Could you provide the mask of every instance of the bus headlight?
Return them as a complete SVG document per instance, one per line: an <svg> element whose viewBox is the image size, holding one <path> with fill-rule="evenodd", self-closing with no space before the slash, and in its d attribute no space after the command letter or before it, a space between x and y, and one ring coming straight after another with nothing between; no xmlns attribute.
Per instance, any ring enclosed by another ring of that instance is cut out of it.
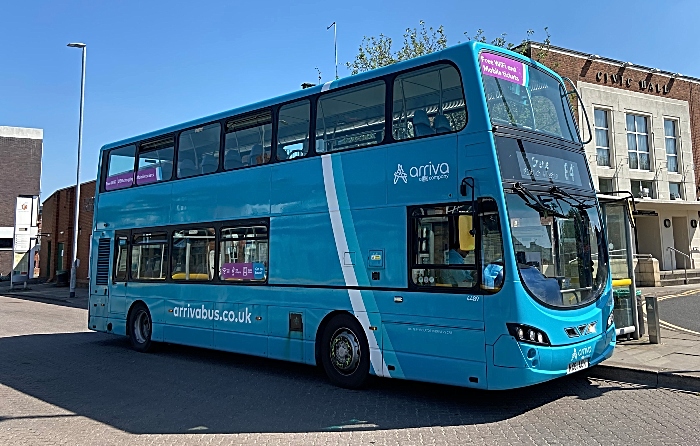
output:
<svg viewBox="0 0 700 446"><path fill-rule="evenodd" d="M607 321L606 330L610 328L613 325L614 321L614 313L611 309L611 311L609 314Z"/></svg>
<svg viewBox="0 0 700 446"><path fill-rule="evenodd" d="M507 326L509 334L514 337L520 342L538 345L551 345L548 337L545 332L537 328L521 324L507 323Z"/></svg>

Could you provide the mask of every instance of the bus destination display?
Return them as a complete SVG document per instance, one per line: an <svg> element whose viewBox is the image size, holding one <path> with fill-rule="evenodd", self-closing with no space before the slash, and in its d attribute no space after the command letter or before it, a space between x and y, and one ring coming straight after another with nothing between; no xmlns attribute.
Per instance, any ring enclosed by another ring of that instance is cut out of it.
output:
<svg viewBox="0 0 700 446"><path fill-rule="evenodd" d="M581 186L579 168L576 162L556 157L531 153L521 153L518 157L521 178L526 180L543 181Z"/></svg>

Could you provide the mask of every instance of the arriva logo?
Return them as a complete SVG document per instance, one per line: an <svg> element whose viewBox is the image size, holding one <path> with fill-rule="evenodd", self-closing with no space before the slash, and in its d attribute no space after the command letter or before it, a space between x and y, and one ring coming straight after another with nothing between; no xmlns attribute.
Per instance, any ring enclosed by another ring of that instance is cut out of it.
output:
<svg viewBox="0 0 700 446"><path fill-rule="evenodd" d="M400 179L407 184L409 175L412 178L417 178L419 182L424 182L436 180L447 179L449 176L449 164L443 163L434 164L430 161L428 164L416 167L410 167L408 175L406 173L402 165L398 164L397 170L394 174L394 184L397 184Z"/></svg>

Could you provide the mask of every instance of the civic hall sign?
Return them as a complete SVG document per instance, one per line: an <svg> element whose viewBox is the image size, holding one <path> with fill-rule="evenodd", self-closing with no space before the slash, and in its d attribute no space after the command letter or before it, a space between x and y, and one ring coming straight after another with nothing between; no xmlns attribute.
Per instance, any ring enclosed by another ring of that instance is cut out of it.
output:
<svg viewBox="0 0 700 446"><path fill-rule="evenodd" d="M606 73L601 71L596 73L596 81L608 84L618 85L622 87L632 88L632 86L639 87L639 90L644 91L660 93L665 94L669 93L670 89L669 85L667 84L654 83L643 80L636 81L632 78L623 76L619 74Z"/></svg>

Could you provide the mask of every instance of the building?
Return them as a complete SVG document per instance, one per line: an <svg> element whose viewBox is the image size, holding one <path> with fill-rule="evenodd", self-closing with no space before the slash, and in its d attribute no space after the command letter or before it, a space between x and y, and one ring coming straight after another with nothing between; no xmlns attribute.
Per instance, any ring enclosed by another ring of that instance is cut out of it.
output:
<svg viewBox="0 0 700 446"><path fill-rule="evenodd" d="M629 191L634 195L638 212L635 217L637 253L650 255L658 261L661 270L683 269L686 259L688 268L700 268L700 232L697 228L700 217L700 204L697 200L700 181L700 79L563 48L531 43L527 49L528 54L573 81L580 94L583 106L576 104L577 117L586 137L588 133L586 114L591 126L592 140L585 147L594 182L599 192Z"/></svg>
<svg viewBox="0 0 700 446"><path fill-rule="evenodd" d="M15 209L18 196L38 196L40 192L40 184L43 141L43 129L0 126L0 275L8 275L13 268L13 252L15 217Z"/></svg>
<svg viewBox="0 0 700 446"><path fill-rule="evenodd" d="M75 194L75 186L70 186L56 191L43 202L42 211L42 249L40 259L41 277L49 281L56 281L58 273L70 271L72 258ZM76 282L78 286L88 286L88 271L95 190L95 180L80 185L80 209L78 231L78 257L80 263L76 273Z"/></svg>

